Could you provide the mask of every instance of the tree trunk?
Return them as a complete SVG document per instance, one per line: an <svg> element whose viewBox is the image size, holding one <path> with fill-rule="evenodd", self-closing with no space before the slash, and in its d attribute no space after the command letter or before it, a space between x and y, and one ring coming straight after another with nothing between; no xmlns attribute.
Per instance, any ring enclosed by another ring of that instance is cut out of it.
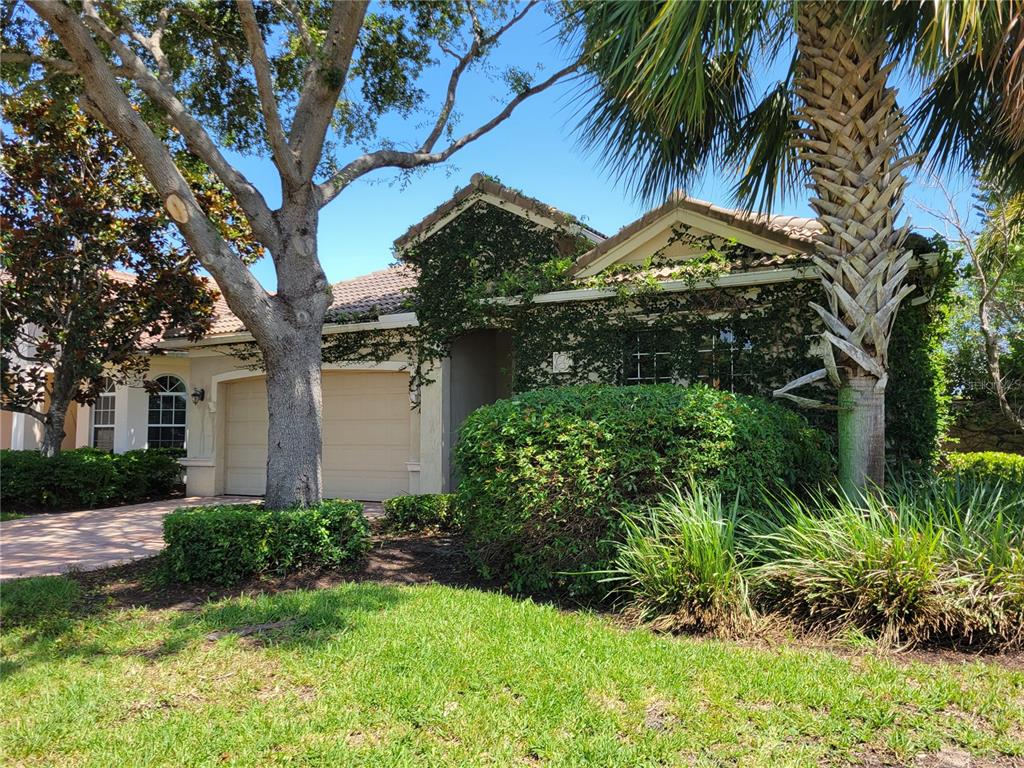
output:
<svg viewBox="0 0 1024 768"><path fill-rule="evenodd" d="M268 405L268 451L265 506L271 509L314 505L322 500L322 328L331 297L327 281L317 257L316 239L318 207L309 187L289 193L278 219L284 244L283 253L274 254L279 289L272 299L275 320L266 328L253 330L264 359Z"/></svg>
<svg viewBox="0 0 1024 768"><path fill-rule="evenodd" d="M64 429L67 411L72 402L77 385L74 374L66 370L67 366L62 362L58 362L54 372L47 412L43 422L44 431L40 448L40 453L44 456L51 457L55 456L60 452L62 443L66 435Z"/></svg>
<svg viewBox="0 0 1024 768"><path fill-rule="evenodd" d="M900 140L907 128L893 89L886 87L891 65L883 65L887 51L884 36L853 28L843 20L843 8L831 1L801 4L798 22L797 92L803 103L799 111L803 138L794 141L810 168L815 196L810 202L825 230L818 238L815 258L828 301L826 306L812 305L825 322L826 368L838 384L847 408L839 419L841 479L848 491L884 484L884 390L888 375L887 353L892 326L900 302L913 288L904 284L912 255L901 247L907 231L894 226L902 208L904 178L901 171L915 159L898 156Z"/></svg>
<svg viewBox="0 0 1024 768"><path fill-rule="evenodd" d="M268 422L268 450L265 506L272 509L313 505L322 499L322 418L321 331L307 328L279 336L280 343L268 354L265 350L266 381L269 417Z"/></svg>
<svg viewBox="0 0 1024 768"><path fill-rule="evenodd" d="M852 499L858 498L866 488L878 483L877 478L884 478L885 466L885 423L884 390L876 389L877 379L870 376L850 377L839 390L839 450L840 468L839 479L842 490Z"/></svg>
<svg viewBox="0 0 1024 768"><path fill-rule="evenodd" d="M51 401L49 411L43 423L43 435L39 452L45 457L54 457L60 452L62 443L66 435L64 428L68 403L66 402L62 404Z"/></svg>

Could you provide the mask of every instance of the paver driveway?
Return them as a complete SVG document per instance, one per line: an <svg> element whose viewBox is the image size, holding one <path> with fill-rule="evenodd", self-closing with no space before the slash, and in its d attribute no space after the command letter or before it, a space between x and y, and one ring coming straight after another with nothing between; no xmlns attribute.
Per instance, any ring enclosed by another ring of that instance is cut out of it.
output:
<svg viewBox="0 0 1024 768"><path fill-rule="evenodd" d="M73 570L91 570L155 555L163 548L162 521L165 516L178 507L212 503L240 503L257 501L253 497L222 496L218 497L191 497L85 511L38 515L0 523L0 579L61 573Z"/></svg>

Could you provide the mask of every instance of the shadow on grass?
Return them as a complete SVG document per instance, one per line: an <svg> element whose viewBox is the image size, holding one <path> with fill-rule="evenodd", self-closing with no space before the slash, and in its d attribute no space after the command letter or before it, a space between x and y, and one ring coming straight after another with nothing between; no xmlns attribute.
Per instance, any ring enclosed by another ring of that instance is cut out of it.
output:
<svg viewBox="0 0 1024 768"><path fill-rule="evenodd" d="M409 598L398 587L373 584L344 584L333 588L311 591L302 590L252 596L243 595L209 603L195 611L179 611L163 618L156 630L159 638L142 646L126 647L108 625L111 620L131 622L129 617L119 618L114 611L84 602L71 615L43 616L17 627L24 632L8 638L0 667L0 675L5 679L38 664L69 659L85 660L115 656L140 658L150 663L177 654L197 643L212 643L235 637L247 646L314 647L330 638L357 628L372 614L390 609ZM100 639L101 634L111 638L105 641Z"/></svg>

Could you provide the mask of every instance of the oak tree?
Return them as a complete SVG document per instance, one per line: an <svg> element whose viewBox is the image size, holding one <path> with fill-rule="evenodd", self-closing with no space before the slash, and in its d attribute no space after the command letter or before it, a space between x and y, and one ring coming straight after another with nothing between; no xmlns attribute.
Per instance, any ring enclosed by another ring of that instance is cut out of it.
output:
<svg viewBox="0 0 1024 768"><path fill-rule="evenodd" d="M265 364L269 416L266 504L272 508L317 502L321 497L321 338L331 293L316 249L320 211L359 179L382 168L405 172L443 162L506 120L521 103L574 73L576 62L540 74L518 66L496 69L488 60L497 45L538 6L537 2L454 0L446 2L384 2L312 0L239 0L235 3L171 3L149 0L128 4L112 0L26 0L33 13L13 12L5 29L8 62L26 67L30 73L70 72L82 80L83 107L103 121L134 153L175 219L185 240L218 284L228 304L253 336ZM168 123L223 182L243 210L256 240L270 252L277 277L276 293L262 286L210 219L153 123ZM457 99L460 83L470 70L492 75L500 102L489 117L472 126L461 126ZM232 160L227 149L269 155L280 183L281 203L275 209ZM397 113L408 127L424 122L414 141L381 135L381 118ZM437 66L446 68L438 94L427 86Z"/></svg>

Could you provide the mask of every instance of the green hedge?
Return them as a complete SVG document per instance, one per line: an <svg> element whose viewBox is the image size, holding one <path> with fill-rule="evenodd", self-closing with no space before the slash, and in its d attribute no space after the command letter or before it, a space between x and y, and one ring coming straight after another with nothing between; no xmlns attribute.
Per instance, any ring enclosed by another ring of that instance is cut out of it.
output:
<svg viewBox="0 0 1024 768"><path fill-rule="evenodd" d="M173 452L161 450L138 450L115 454L90 448L63 451L55 457L45 457L35 451L0 451L0 496L6 509L41 511L80 508L136 502L151 498L169 496L180 482L182 469Z"/></svg>
<svg viewBox="0 0 1024 768"><path fill-rule="evenodd" d="M952 453L945 456L947 467L943 474L955 475L981 481L997 481L1008 484L1024 484L1024 455L990 451L983 452Z"/></svg>
<svg viewBox="0 0 1024 768"><path fill-rule="evenodd" d="M329 500L312 507L268 511L258 504L217 505L177 509L164 519L165 560L169 576L179 582L200 581L229 584L256 574L270 572L282 574L311 565L335 565L361 555L368 547L368 525L358 501Z"/></svg>
<svg viewBox="0 0 1024 768"><path fill-rule="evenodd" d="M421 494L392 497L384 502L385 522L389 529L412 531L434 528L449 530L458 527L456 498L454 494Z"/></svg>
<svg viewBox="0 0 1024 768"><path fill-rule="evenodd" d="M562 588L576 594L593 595L606 592L589 573L609 567L623 510L654 501L670 483L685 484L690 478L710 482L723 493L749 495L763 486L801 487L824 481L833 469L827 437L792 411L763 399L733 394L699 385L687 388L671 385L620 387L591 385L537 390L481 408L469 416L461 428L456 457L461 477L457 498L471 550L486 576L499 576L520 592Z"/></svg>

